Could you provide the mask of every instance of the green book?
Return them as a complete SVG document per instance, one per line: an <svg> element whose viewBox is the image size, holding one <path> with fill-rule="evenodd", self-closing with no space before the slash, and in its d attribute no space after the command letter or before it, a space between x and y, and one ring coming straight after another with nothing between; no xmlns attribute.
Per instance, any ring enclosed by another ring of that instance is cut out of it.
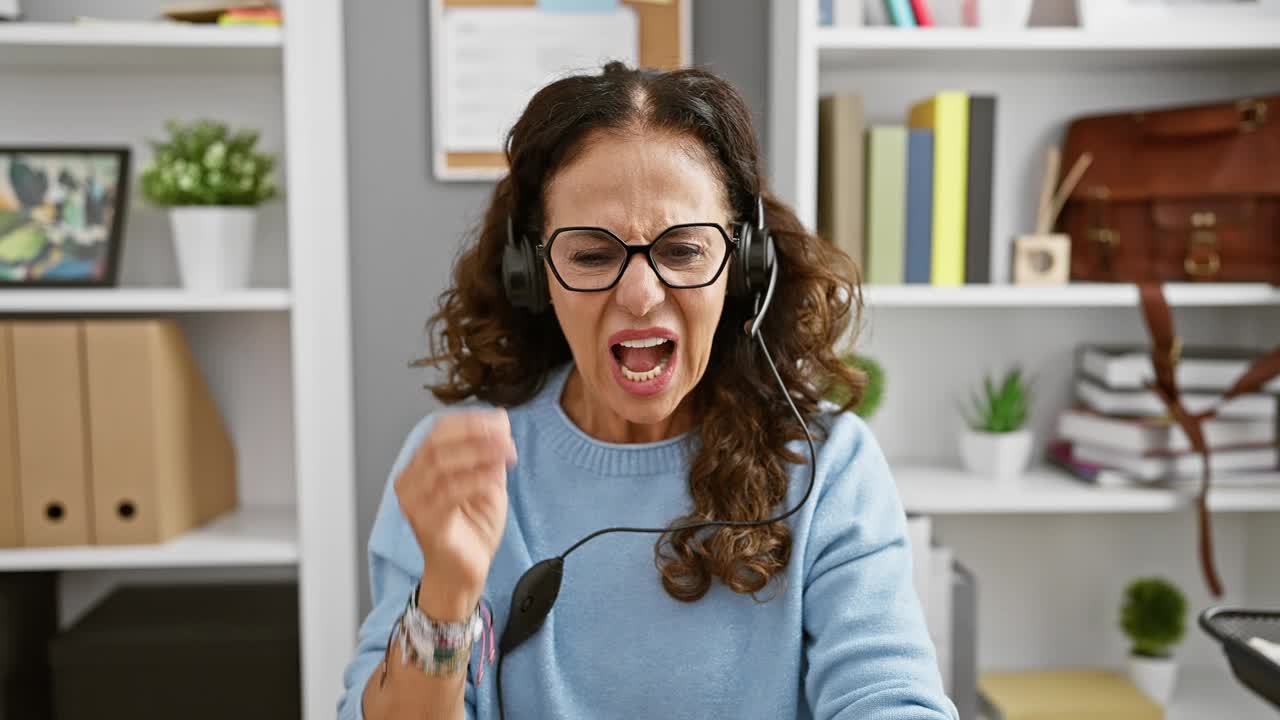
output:
<svg viewBox="0 0 1280 720"><path fill-rule="evenodd" d="M867 145L866 202L865 213L867 225L865 235L867 265L865 281L869 284L903 284L905 273L906 197L907 191L907 130L905 126L872 126L867 132Z"/></svg>

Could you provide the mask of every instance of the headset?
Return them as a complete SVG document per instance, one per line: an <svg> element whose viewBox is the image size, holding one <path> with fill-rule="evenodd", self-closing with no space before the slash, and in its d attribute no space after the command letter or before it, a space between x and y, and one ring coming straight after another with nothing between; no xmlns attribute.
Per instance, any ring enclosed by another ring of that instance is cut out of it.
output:
<svg viewBox="0 0 1280 720"><path fill-rule="evenodd" d="M610 527L589 534L560 555L538 562L522 575L513 591L507 622L499 642L496 677L496 691L500 718L505 718L502 690L503 659L540 629L551 610L560 591L565 557L588 541L605 534L621 532L665 535L672 532L710 527L752 527L780 522L801 509L812 492L816 475L816 454L811 434L778 372L760 331L777 283L778 266L772 234L765 223L762 198L757 194L755 223L745 221L733 223L733 236L736 242L730 267L729 297L751 303L752 317L744 325L744 332L757 342L785 399L804 432L810 455L810 477L805 493L794 507L778 516L756 521L705 521L664 528ZM550 304L546 275L538 250L523 237L516 238L512 218L507 216L507 242L503 251L501 272L504 289L511 304L534 314L542 314Z"/></svg>

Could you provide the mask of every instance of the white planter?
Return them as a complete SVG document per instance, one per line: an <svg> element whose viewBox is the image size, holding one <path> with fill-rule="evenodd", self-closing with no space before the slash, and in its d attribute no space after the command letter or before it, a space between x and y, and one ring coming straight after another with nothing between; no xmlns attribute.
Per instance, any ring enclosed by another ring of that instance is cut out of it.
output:
<svg viewBox="0 0 1280 720"><path fill-rule="evenodd" d="M1019 478L1026 468L1031 454L1033 435L1030 430L1025 429L1007 433L986 433L966 429L960 437L960 449L965 468L971 473L981 478L989 478L1001 483L1009 483Z"/></svg>
<svg viewBox="0 0 1280 720"><path fill-rule="evenodd" d="M244 288L249 284L256 228L257 210L252 207L189 206L169 208L180 275L184 287L191 290L208 291Z"/></svg>
<svg viewBox="0 0 1280 720"><path fill-rule="evenodd" d="M1135 686L1161 705L1167 705L1171 698L1176 684L1177 664L1173 658L1156 658L1131 656L1129 658L1129 676Z"/></svg>
<svg viewBox="0 0 1280 720"><path fill-rule="evenodd" d="M999 29L1016 29L1025 28L1028 24L1032 8L1033 0L978 0L978 24L980 28Z"/></svg>

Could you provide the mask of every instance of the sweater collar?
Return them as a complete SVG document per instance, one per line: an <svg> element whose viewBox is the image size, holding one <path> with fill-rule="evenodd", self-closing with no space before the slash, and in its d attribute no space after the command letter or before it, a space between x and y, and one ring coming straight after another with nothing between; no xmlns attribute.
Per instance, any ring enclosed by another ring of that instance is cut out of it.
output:
<svg viewBox="0 0 1280 720"><path fill-rule="evenodd" d="M551 372L545 385L531 402L530 407L537 434L546 441L559 457L584 469L606 476L629 476L660 475L687 470L696 441L696 432L687 432L662 441L647 443L610 443L593 438L576 425L563 409L561 401L565 384L575 364L570 361Z"/></svg>

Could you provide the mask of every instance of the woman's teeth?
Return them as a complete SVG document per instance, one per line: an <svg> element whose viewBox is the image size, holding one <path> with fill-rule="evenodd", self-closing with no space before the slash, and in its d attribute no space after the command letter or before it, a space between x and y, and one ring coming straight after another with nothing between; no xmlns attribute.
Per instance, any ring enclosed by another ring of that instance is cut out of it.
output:
<svg viewBox="0 0 1280 720"><path fill-rule="evenodd" d="M620 364L621 371L624 377L633 382L644 382L658 377L664 369L667 361L664 359L657 365L651 369L645 372L635 372Z"/></svg>
<svg viewBox="0 0 1280 720"><path fill-rule="evenodd" d="M621 341L619 344L625 347L634 348L644 348L657 346L669 341L664 338L658 337L652 337L650 338L645 338Z"/></svg>

